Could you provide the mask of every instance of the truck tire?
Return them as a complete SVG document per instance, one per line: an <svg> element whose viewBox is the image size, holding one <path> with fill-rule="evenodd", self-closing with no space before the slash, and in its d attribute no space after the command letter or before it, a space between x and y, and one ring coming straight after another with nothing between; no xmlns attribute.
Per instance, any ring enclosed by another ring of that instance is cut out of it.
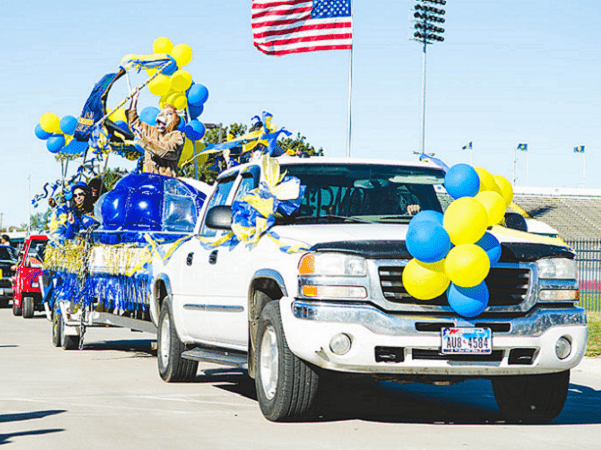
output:
<svg viewBox="0 0 601 450"><path fill-rule="evenodd" d="M23 310L22 312L23 318L32 318L34 315L34 301L33 297L24 297L23 300Z"/></svg>
<svg viewBox="0 0 601 450"><path fill-rule="evenodd" d="M63 350L73 350L79 348L80 336L78 335L67 335L65 331L65 326L66 328L65 322L62 318L61 314L60 329L59 327L60 339L60 343Z"/></svg>
<svg viewBox="0 0 601 450"><path fill-rule="evenodd" d="M258 400L263 415L270 421L290 421L307 419L311 417L315 407L319 382L319 376L313 367L297 357L290 351L284 334L278 301L274 301L267 304L261 313L257 332L255 360L255 382Z"/></svg>
<svg viewBox="0 0 601 450"><path fill-rule="evenodd" d="M569 386L570 370L551 374L516 376L496 377L492 379L493 388L496 401L503 415L508 421L515 422L540 423L548 422L555 418L562 410L567 398Z"/></svg>
<svg viewBox="0 0 601 450"><path fill-rule="evenodd" d="M21 316L22 314L22 307L16 305L16 302L13 298L12 307L12 311L14 316Z"/></svg>
<svg viewBox="0 0 601 450"><path fill-rule="evenodd" d="M58 309L55 303L55 307L53 309L52 338L52 344L55 348L61 345L62 318L62 314Z"/></svg>
<svg viewBox="0 0 601 450"><path fill-rule="evenodd" d="M171 382L191 381L195 378L199 362L182 358L182 354L186 348L179 338L176 331L174 322L171 302L166 296L162 302L159 317L157 339L157 357L159 374L164 381Z"/></svg>

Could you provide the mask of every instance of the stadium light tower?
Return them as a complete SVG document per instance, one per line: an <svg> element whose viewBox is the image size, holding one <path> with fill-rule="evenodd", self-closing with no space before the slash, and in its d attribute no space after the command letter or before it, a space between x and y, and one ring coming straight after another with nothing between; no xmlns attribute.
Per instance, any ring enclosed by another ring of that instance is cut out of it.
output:
<svg viewBox="0 0 601 450"><path fill-rule="evenodd" d="M425 108L426 86L426 62L427 46L439 42L443 42L445 29L438 25L445 23L444 15L446 11L442 7L446 6L446 0L416 0L413 10L414 33L412 39L421 43L423 47L422 88L422 109L421 152L425 153Z"/></svg>

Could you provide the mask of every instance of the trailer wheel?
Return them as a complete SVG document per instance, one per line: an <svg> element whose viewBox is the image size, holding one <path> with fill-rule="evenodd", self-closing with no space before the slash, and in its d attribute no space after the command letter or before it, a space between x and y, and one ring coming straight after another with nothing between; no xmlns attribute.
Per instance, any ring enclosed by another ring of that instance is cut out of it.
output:
<svg viewBox="0 0 601 450"><path fill-rule="evenodd" d="M255 355L255 384L260 408L265 417L271 421L284 421L301 420L310 418L317 403L317 396L319 381L319 375L313 367L293 354L288 347L281 320L279 303L275 301L268 304L261 313L257 333L257 347Z"/></svg>
<svg viewBox="0 0 601 450"><path fill-rule="evenodd" d="M78 335L67 335L65 332L65 327L66 327L64 319L61 317L59 332L61 346L63 350L73 350L79 348L80 336Z"/></svg>
<svg viewBox="0 0 601 450"><path fill-rule="evenodd" d="M171 302L167 296L162 300L159 318L157 340L157 349L158 353L157 357L159 373L162 379L168 382L173 382L190 381L195 378L199 362L182 358L182 354L185 350L185 346L180 340L174 325Z"/></svg>
<svg viewBox="0 0 601 450"><path fill-rule="evenodd" d="M12 311L14 316L21 316L22 314L22 308L21 306L17 306L16 301L17 300L13 299L12 304Z"/></svg>
<svg viewBox="0 0 601 450"><path fill-rule="evenodd" d="M34 301L33 297L24 297L23 300L23 318L32 318L34 315Z"/></svg>
<svg viewBox="0 0 601 450"><path fill-rule="evenodd" d="M61 345L62 318L62 315L56 306L56 302L53 310L52 333L52 342L53 346L57 347Z"/></svg>
<svg viewBox="0 0 601 450"><path fill-rule="evenodd" d="M540 423L548 422L555 418L562 410L566 400L569 388L570 370L562 372L549 374L518 376L503 376L492 378L492 384L496 401L503 415L508 421L515 422Z"/></svg>

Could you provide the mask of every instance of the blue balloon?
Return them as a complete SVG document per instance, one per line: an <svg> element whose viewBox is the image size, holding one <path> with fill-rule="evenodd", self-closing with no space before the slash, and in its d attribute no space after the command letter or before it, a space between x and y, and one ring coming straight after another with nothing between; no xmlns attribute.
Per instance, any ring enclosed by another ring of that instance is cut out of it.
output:
<svg viewBox="0 0 601 450"><path fill-rule="evenodd" d="M42 140L46 140L52 136L52 133L49 133L43 130L40 124L37 124L35 128L35 133L36 137Z"/></svg>
<svg viewBox="0 0 601 450"><path fill-rule="evenodd" d="M184 131L186 124L184 117L180 117L180 121L178 127L178 131L184 132Z"/></svg>
<svg viewBox="0 0 601 450"><path fill-rule="evenodd" d="M173 75L178 69L178 68L177 64L174 58L168 55L168 57L171 61L169 65L162 71L162 74L169 76Z"/></svg>
<svg viewBox="0 0 601 450"><path fill-rule="evenodd" d="M479 192L480 182L478 174L474 168L466 164L456 164L449 169L445 176L444 185L448 193L452 198L457 199L463 197L473 197Z"/></svg>
<svg viewBox="0 0 601 450"><path fill-rule="evenodd" d="M158 108L149 106L149 107L144 108L141 112L139 117L141 121L149 125L154 126L156 125L156 119L160 111Z"/></svg>
<svg viewBox="0 0 601 450"><path fill-rule="evenodd" d="M423 221L430 221L435 223L443 227L443 214L439 212L431 210L424 210L415 215L411 220L409 224L409 229Z"/></svg>
<svg viewBox="0 0 601 450"><path fill-rule="evenodd" d="M489 258L491 266L495 265L499 262L502 252L502 248L497 238L492 234L487 231L484 235L476 244L485 250Z"/></svg>
<svg viewBox="0 0 601 450"><path fill-rule="evenodd" d="M451 243L450 238L447 232L443 227L432 221L423 221L418 224L410 228L407 233L406 242L407 249L412 256L421 262L430 263L436 262L445 258L451 248Z"/></svg>
<svg viewBox="0 0 601 450"><path fill-rule="evenodd" d="M447 296L450 306L455 312L464 317L474 317L482 313L487 308L489 299L489 291L485 281L474 287L466 288L457 286L452 282L447 291Z"/></svg>
<svg viewBox="0 0 601 450"><path fill-rule="evenodd" d="M200 106L204 104L208 99L209 94L208 90L204 85L200 84L194 84L187 90L187 96L188 104L196 106Z"/></svg>
<svg viewBox="0 0 601 450"><path fill-rule="evenodd" d="M191 120L185 127L184 132L187 138L193 141L201 140L205 133L205 127L200 121L196 120Z"/></svg>
<svg viewBox="0 0 601 450"><path fill-rule="evenodd" d="M78 119L72 116L68 115L63 117L60 121L60 128L63 133L67 135L73 135L77 127L78 123Z"/></svg>
<svg viewBox="0 0 601 450"><path fill-rule="evenodd" d="M57 153L64 147L65 143L65 139L63 135L53 135L47 139L46 142L46 146L48 150L52 153Z"/></svg>
<svg viewBox="0 0 601 450"><path fill-rule="evenodd" d="M192 119L196 119L198 117L203 113L204 109L204 105L200 105L196 106L197 105L188 104L188 109L190 116Z"/></svg>
<svg viewBox="0 0 601 450"><path fill-rule="evenodd" d="M162 218L163 197L162 192L156 192L140 190L135 190L130 193L128 200L128 206L126 212L125 224L126 229L133 230L150 230L157 231L161 230Z"/></svg>

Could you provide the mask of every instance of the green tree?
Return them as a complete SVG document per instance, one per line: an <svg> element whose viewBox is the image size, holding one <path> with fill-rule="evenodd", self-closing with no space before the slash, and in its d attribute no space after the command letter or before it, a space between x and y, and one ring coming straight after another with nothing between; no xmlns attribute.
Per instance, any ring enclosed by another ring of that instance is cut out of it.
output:
<svg viewBox="0 0 601 450"><path fill-rule="evenodd" d="M30 216L31 230L38 231L49 231L46 220L45 216L46 212L38 212ZM26 224L23 224L24 228L26 228Z"/></svg>
<svg viewBox="0 0 601 450"><path fill-rule="evenodd" d="M292 150L297 155L305 153L311 156L323 156L324 152L323 148L316 149L315 147L306 141L306 137L299 132L295 138L287 137L278 140L278 144L285 152ZM204 143L212 143L225 142L229 139L239 137L247 133L249 129L246 125L238 123L233 123L220 129L216 128L208 129L204 138ZM198 168L199 180L211 184L213 183L218 173L214 170L209 169L215 164L215 158L210 156L208 158L198 157ZM182 174L186 177L194 178L194 163L191 162L182 168Z"/></svg>

